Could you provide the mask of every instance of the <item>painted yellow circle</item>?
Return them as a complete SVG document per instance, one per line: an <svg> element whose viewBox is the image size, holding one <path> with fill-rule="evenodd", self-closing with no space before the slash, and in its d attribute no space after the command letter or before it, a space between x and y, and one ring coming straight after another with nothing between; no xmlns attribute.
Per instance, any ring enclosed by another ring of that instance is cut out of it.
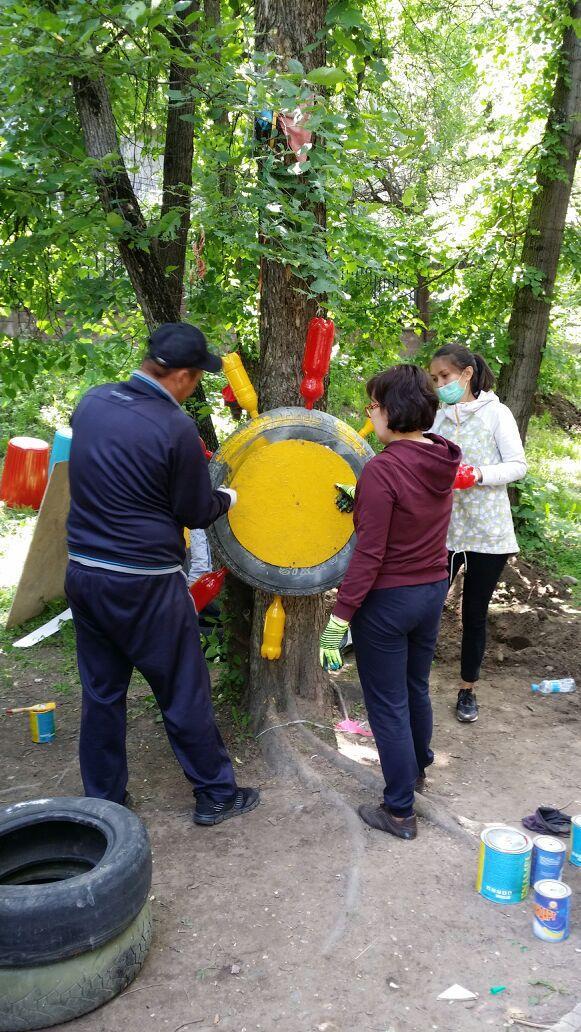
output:
<svg viewBox="0 0 581 1032"><path fill-rule="evenodd" d="M348 463L328 447L313 442L294 440L267 443L263 439L256 442L229 485L238 491L238 502L228 514L232 531L240 544L258 559L276 566L302 568L317 565L331 558L346 545L353 531L352 515L339 512L335 504L336 492L335 483L356 484L356 478Z"/></svg>

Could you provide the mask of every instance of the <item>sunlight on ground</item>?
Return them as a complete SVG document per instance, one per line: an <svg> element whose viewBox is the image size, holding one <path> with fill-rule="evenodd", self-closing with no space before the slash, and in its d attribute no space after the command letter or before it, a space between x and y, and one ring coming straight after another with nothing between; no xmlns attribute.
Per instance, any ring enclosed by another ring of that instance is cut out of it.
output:
<svg viewBox="0 0 581 1032"><path fill-rule="evenodd" d="M36 520L36 516L31 515L14 522L0 540L0 588L8 588L16 586L19 580L32 536ZM0 516L3 516L6 510L4 506L0 504Z"/></svg>

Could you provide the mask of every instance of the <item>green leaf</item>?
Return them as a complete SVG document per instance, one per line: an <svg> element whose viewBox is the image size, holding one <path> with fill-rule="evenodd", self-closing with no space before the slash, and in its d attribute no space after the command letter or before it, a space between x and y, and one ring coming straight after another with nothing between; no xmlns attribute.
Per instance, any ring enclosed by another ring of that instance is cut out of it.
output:
<svg viewBox="0 0 581 1032"><path fill-rule="evenodd" d="M111 230L118 231L122 230L126 225L125 220L121 215L115 212L109 212L106 217L106 222L108 226Z"/></svg>
<svg viewBox="0 0 581 1032"><path fill-rule="evenodd" d="M402 195L402 203L405 207L409 207L413 203L415 199L415 186L408 186L404 191Z"/></svg>
<svg viewBox="0 0 581 1032"><path fill-rule="evenodd" d="M348 76L347 72L336 67L328 66L322 66L312 70L306 77L308 81L316 85L333 86L343 83Z"/></svg>

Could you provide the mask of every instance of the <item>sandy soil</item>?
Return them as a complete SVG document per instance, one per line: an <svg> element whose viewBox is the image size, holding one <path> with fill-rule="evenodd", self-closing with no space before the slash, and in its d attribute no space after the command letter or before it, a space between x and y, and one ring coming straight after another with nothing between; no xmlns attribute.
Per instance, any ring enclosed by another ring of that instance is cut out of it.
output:
<svg viewBox="0 0 581 1032"><path fill-rule="evenodd" d="M214 829L199 829L191 822L192 798L141 683L131 686L129 749L132 794L151 835L154 857L152 900L155 917L155 940L143 971L127 992L100 1010L63 1026L73 1032L139 1032L181 1028L251 1032L477 1032L508 1027L518 1016L546 1028L581 1000L581 871L567 866L565 879L574 889L571 938L563 944L545 944L533 938L531 903L501 908L480 898L474 889L479 840L448 834L422 819L417 841L407 844L365 828L354 814L356 805L369 796L312 749L306 750L291 727L288 734L318 781L302 782L297 774L275 775L265 764L258 746L222 713L222 722L242 784L261 784L262 804L255 812ZM529 684L552 666L555 674L573 671L574 626L567 589L540 595L548 619L537 619L538 605L524 610L522 592L510 595L510 583L495 601L490 658L479 692L482 716L476 725L460 726L454 717L458 631L452 598L433 675L436 763L433 769L433 797L455 814L475 822L500 821L515 823L543 803L581 811L581 695L533 697ZM0 658L0 709L29 697L56 697L58 734L51 746L32 745L25 720L0 716L1 803L82 792L75 755L80 703L69 640L70 626L60 636L17 656L9 647ZM353 660L338 678L351 711L364 717ZM372 742L341 735L339 747L365 765L377 765ZM478 1000L463 1005L438 1002L437 995L456 981L477 994ZM528 620L538 629L527 646L517 648L504 638L531 637ZM537 631L554 620L558 631L543 643Z"/></svg>

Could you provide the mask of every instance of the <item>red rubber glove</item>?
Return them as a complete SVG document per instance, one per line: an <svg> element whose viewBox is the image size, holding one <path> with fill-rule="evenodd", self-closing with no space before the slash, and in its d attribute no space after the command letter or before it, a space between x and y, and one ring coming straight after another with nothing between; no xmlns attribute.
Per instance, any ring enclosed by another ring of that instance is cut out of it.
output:
<svg viewBox="0 0 581 1032"><path fill-rule="evenodd" d="M454 489L465 489L470 488L477 484L479 480L476 469L471 465L461 463L458 468L453 486Z"/></svg>

